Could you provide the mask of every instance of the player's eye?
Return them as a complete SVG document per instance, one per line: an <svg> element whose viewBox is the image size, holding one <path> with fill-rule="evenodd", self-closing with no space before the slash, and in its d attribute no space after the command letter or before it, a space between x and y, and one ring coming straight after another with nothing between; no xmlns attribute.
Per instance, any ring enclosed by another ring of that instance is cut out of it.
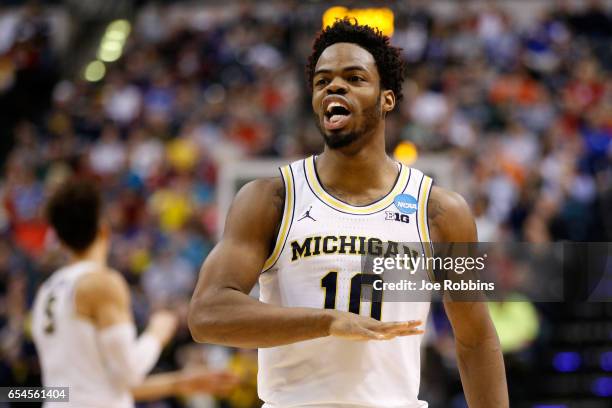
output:
<svg viewBox="0 0 612 408"><path fill-rule="evenodd" d="M365 80L361 77L356 75L352 75L354 76L349 77L349 81L352 82L358 82L363 81Z"/></svg>
<svg viewBox="0 0 612 408"><path fill-rule="evenodd" d="M316 86L320 86L324 85L328 83L328 80L325 78L321 78L317 80L316 79L315 84Z"/></svg>

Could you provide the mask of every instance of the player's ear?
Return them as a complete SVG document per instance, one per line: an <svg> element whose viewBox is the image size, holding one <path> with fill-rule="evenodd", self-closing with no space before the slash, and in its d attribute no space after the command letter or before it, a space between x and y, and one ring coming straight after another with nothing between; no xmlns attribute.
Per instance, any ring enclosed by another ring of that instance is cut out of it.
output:
<svg viewBox="0 0 612 408"><path fill-rule="evenodd" d="M381 100L382 111L386 113L387 113L393 110L395 106L396 99L395 98L394 92L391 90L384 90L381 93L382 102Z"/></svg>

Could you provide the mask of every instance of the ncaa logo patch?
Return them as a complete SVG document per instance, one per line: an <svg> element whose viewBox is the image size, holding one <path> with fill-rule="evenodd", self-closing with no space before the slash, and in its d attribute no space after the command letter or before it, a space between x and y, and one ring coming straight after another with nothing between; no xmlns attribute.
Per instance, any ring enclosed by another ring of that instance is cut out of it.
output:
<svg viewBox="0 0 612 408"><path fill-rule="evenodd" d="M408 194L401 194L396 196L394 200L394 204L398 209L401 212L405 214L412 214L416 212L418 207L417 199L412 196Z"/></svg>

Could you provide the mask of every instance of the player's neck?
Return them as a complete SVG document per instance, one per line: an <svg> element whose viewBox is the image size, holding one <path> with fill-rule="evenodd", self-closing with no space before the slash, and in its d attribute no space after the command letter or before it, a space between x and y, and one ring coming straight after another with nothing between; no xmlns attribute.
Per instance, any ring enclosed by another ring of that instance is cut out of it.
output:
<svg viewBox="0 0 612 408"><path fill-rule="evenodd" d="M397 164L385 153L384 136L381 137L375 137L368 143L356 150L348 152L341 149L331 149L326 147L323 153L317 158L316 166L319 177L324 186L350 193L361 194L364 190L377 189L384 191L389 191L397 177L398 171Z"/></svg>
<svg viewBox="0 0 612 408"><path fill-rule="evenodd" d="M101 265L106 265L107 261L108 251L106 243L105 243L100 240L96 240L91 246L84 251L79 253L72 253L72 263L87 261L92 261L97 263Z"/></svg>

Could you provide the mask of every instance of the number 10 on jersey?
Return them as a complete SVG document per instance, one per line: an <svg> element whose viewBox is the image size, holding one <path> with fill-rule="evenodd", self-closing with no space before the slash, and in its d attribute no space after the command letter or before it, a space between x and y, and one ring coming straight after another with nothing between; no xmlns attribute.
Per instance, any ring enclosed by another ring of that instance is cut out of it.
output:
<svg viewBox="0 0 612 408"><path fill-rule="evenodd" d="M349 297L349 312L357 314L360 314L362 285L372 286L372 295L370 315L373 319L381 320L382 306L382 291L378 290L374 290L373 286L376 281L382 281L382 277L377 275L358 273L352 277L351 281ZM321 280L321 285L325 290L325 300L324 307L327 309L336 309L336 299L338 276L338 271L329 271Z"/></svg>

